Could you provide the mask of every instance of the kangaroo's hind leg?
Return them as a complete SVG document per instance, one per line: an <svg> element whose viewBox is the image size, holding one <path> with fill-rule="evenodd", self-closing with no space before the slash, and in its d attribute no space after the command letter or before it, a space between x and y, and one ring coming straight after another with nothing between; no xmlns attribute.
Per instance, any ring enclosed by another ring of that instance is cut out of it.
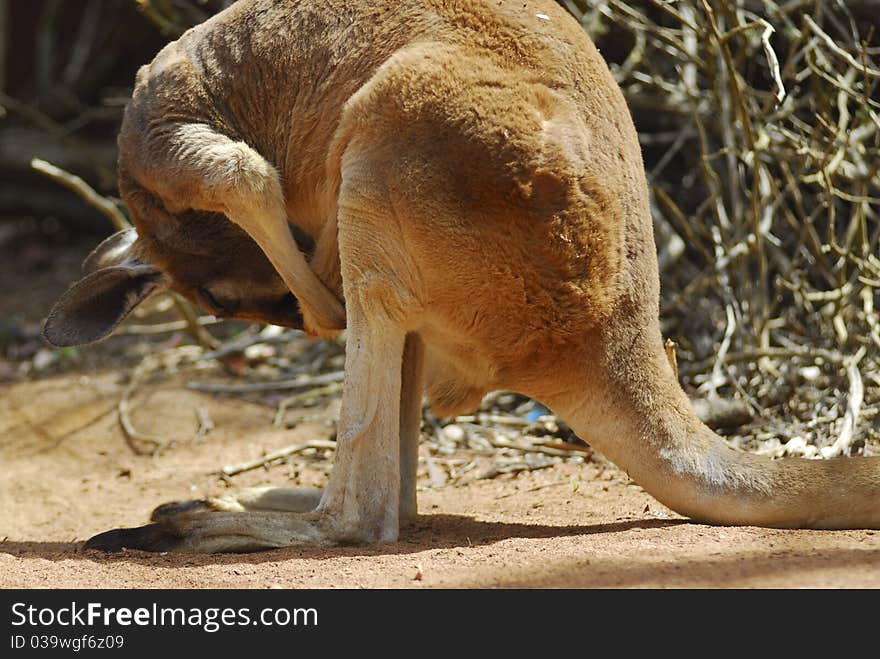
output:
<svg viewBox="0 0 880 659"><path fill-rule="evenodd" d="M421 338L415 332L406 335L401 374L400 417L399 445L400 449L400 484L399 507L401 520L411 520L417 516L416 487L418 452L422 415L424 348ZM324 490L313 488L260 487L246 489L235 493L195 500L169 502L159 506L151 513L151 521L156 522L180 513L208 512L282 511L291 512L311 512L317 508Z"/></svg>
<svg viewBox="0 0 880 659"><path fill-rule="evenodd" d="M408 333L406 339L402 366L400 412L400 521L413 520L417 514L417 502L416 485L418 462L418 454L422 414L424 355L424 343L417 333Z"/></svg>

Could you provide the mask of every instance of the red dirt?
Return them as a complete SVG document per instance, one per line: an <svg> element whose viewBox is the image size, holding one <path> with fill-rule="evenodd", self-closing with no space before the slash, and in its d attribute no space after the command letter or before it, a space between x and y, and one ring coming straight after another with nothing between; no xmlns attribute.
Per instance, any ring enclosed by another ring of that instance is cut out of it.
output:
<svg viewBox="0 0 880 659"><path fill-rule="evenodd" d="M168 500L197 497L222 491L225 486L210 471L290 444L330 434L326 426L314 423L287 432L272 428L269 408L235 400L221 400L190 392L173 382L147 387L134 420L181 442L157 458L133 455L118 427L114 408L121 390L114 374L95 377L63 376L5 387L0 402L0 459L4 465L0 491L3 508L0 553L0 587L51 588L245 588L613 587L880 587L880 535L870 531L823 532L711 527L689 523L662 507L613 467L564 465L529 473L420 492L420 520L402 531L398 544L321 550L285 549L245 555L155 555L133 551L115 556L79 550L79 540L112 527L143 523L155 505ZM235 477L235 485L286 484L286 468L275 467ZM181 439L196 432L195 406L207 406L218 428L200 443ZM298 482L313 485L322 475L304 472Z"/></svg>
<svg viewBox="0 0 880 659"><path fill-rule="evenodd" d="M136 552L108 555L80 550L81 540L106 529L144 523L153 507L163 502L223 492L225 485L211 472L223 465L241 462L290 444L331 435L326 423L304 424L291 431L273 428L271 407L186 390L183 377L164 376L137 389L133 417L140 429L173 439L176 444L156 457L135 455L120 430L116 410L132 360L123 369L112 344L130 339L112 339L92 353L85 348L80 366L49 377L16 377L15 364L5 363L7 384L0 385L0 588L281 588L588 587L615 588L672 587L880 587L880 535L871 531L799 531L714 527L688 523L653 500L616 468L598 463L570 464L433 490L422 480L419 521L402 530L399 542L390 545L313 550L288 549L243 555L159 555ZM74 253L39 275L21 269L13 257L0 270L8 294L0 302L0 317L35 324L72 274L82 255ZM279 466L235 476L232 486L279 485L321 485L324 472L306 468L292 479L289 467ZM217 427L204 438L196 439L197 409L203 407Z"/></svg>

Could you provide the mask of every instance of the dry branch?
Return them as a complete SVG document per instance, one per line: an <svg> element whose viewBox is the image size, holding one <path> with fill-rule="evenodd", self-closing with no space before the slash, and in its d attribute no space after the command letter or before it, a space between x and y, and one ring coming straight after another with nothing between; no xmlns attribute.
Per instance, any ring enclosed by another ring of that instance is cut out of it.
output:
<svg viewBox="0 0 880 659"><path fill-rule="evenodd" d="M87 204L103 213L110 221L116 231L121 231L131 226L126 217L112 201L98 193L82 179L42 159L34 158L31 162L31 167L78 194Z"/></svg>
<svg viewBox="0 0 880 659"><path fill-rule="evenodd" d="M266 468L274 462L286 459L290 456L310 449L325 450L335 450L337 442L328 440L312 440L303 444L289 446L285 448L271 452L259 458L235 465L224 466L218 472L211 472L222 477L231 477L261 467Z"/></svg>
<svg viewBox="0 0 880 659"><path fill-rule="evenodd" d="M301 375L289 380L272 381L238 384L217 384L193 382L187 384L187 387L193 390L209 393L241 393L275 391L300 388L342 382L345 374L342 370L329 373L314 375Z"/></svg>
<svg viewBox="0 0 880 659"><path fill-rule="evenodd" d="M164 438L141 431L136 428L130 416L131 406L131 397L143 378L158 369L158 360L153 356L146 356L134 370L117 406L119 423L127 442L134 453L140 455L152 455L158 453L170 443Z"/></svg>

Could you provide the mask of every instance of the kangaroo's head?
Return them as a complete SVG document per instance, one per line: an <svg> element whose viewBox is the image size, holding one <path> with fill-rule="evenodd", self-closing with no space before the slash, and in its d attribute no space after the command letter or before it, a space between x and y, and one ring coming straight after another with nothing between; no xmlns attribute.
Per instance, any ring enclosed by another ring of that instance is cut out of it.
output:
<svg viewBox="0 0 880 659"><path fill-rule="evenodd" d="M177 292L205 311L217 316L302 328L302 318L297 300L290 292L262 251L246 233L221 214L190 210L170 213L158 197L128 177L120 178L120 192L131 213L134 228L121 231L104 240L83 262L84 277L72 285L55 304L44 323L43 335L52 345L65 346L91 343L107 337L134 308L153 293L166 290ZM308 252L312 246L309 237L293 231L302 250Z"/></svg>

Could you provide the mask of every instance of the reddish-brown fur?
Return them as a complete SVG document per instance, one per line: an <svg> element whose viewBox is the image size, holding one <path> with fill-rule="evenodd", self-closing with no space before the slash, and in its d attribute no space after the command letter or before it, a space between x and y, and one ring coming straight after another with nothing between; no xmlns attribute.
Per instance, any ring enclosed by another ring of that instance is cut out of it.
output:
<svg viewBox="0 0 880 659"><path fill-rule="evenodd" d="M659 284L648 197L638 140L624 100L601 57L580 26L551 0L297 1L243 0L168 46L140 73L120 136L120 187L141 237L125 255L107 253L102 286L117 284L131 294L105 331L156 286L170 286L209 308L220 294L234 315L298 326L323 336L342 327L340 300L344 300L348 339L345 389L335 470L323 497L290 498L284 514L263 495L162 509L151 526L98 538L93 546L171 547L205 551L323 542L394 540L399 517L415 514L414 480L421 382L438 414L473 408L490 389L514 389L544 401L662 502L697 519L720 523L831 527L880 525L880 468L876 459L775 462L731 450L697 419L665 359L658 322ZM49 338L95 338L77 334L77 304L87 287L78 284L46 323ZM288 222L304 234L298 246L289 236ZM295 317L289 290L299 299Z"/></svg>

